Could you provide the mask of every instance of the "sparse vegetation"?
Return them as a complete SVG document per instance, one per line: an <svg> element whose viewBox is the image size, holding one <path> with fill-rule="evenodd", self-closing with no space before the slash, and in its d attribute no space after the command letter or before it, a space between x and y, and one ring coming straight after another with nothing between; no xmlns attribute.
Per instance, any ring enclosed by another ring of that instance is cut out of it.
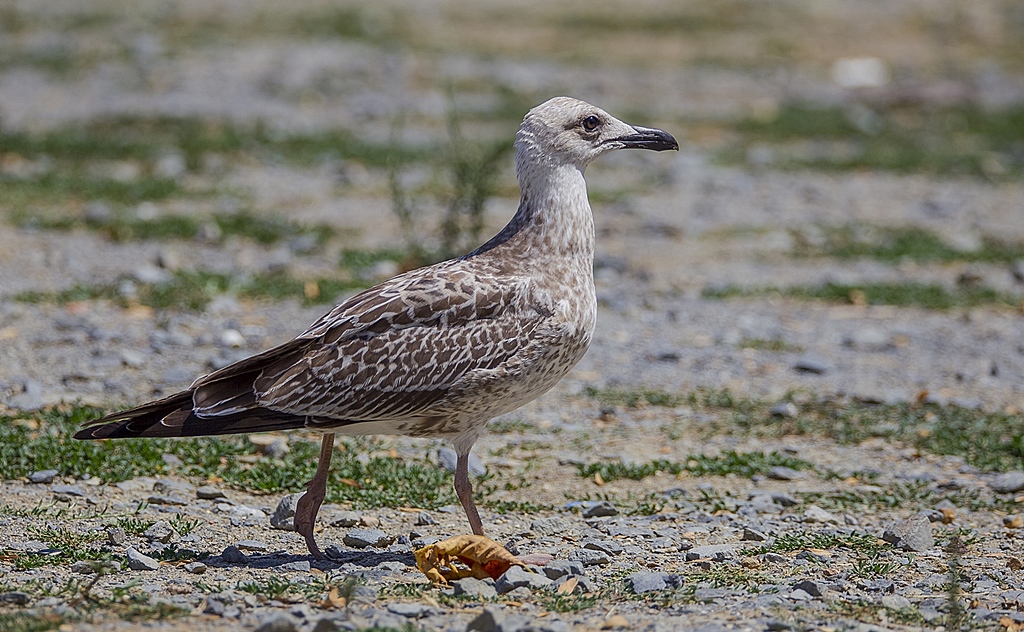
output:
<svg viewBox="0 0 1024 632"><path fill-rule="evenodd" d="M850 224L842 226L822 228L819 243L811 244L803 235L797 234L796 254L803 256L823 256L843 259L858 258L868 258L893 263L906 259L921 262L947 262L960 261L998 263L1008 263L1024 258L1024 244L1008 242L989 236L981 237L977 249L958 249L929 230L913 226L883 227L860 224Z"/></svg>
<svg viewBox="0 0 1024 632"><path fill-rule="evenodd" d="M682 462L659 460L641 464L609 463L594 463L578 466L578 474L583 477L600 476L603 481L610 481L623 478L638 480L661 473L677 475L684 471L693 476L723 476L731 474L744 477L767 473L773 467L782 466L797 470L814 468L809 462L773 452L767 454L760 452L741 453L730 451L716 456L694 455Z"/></svg>
<svg viewBox="0 0 1024 632"><path fill-rule="evenodd" d="M1020 305L1020 297L1009 295L985 286L967 285L951 289L938 285L907 281L906 282L849 284L829 282L817 287L763 288L748 288L733 286L706 289L701 293L705 298L722 299L740 296L761 296L774 294L799 299L823 300L829 302L853 304L886 305L942 310L989 305L1012 307Z"/></svg>

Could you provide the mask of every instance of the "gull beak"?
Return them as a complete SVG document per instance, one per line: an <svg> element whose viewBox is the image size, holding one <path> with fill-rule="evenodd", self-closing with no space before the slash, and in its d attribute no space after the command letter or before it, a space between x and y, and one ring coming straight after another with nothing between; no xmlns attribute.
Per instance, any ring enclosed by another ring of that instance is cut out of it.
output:
<svg viewBox="0 0 1024 632"><path fill-rule="evenodd" d="M632 126L634 133L616 138L615 142L621 143L624 148L632 148L654 150L654 151L675 150L679 149L678 143L674 137L665 131L657 129Z"/></svg>

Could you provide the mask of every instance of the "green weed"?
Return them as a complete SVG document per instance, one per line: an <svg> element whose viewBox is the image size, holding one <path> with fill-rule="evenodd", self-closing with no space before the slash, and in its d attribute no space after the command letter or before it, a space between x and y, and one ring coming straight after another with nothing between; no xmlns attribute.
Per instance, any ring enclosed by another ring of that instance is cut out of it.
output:
<svg viewBox="0 0 1024 632"><path fill-rule="evenodd" d="M809 462L773 452L766 454L761 452L739 453L732 450L719 455L711 456L701 454L688 457L684 462L667 461L662 459L642 464L606 463L592 463L577 466L579 476L589 478L599 474L604 481L620 479L640 480L660 472L675 475L685 471L694 476L724 476L730 474L748 478L755 475L767 473L772 467L783 466L798 470L814 468Z"/></svg>
<svg viewBox="0 0 1024 632"><path fill-rule="evenodd" d="M906 281L895 283L842 284L829 282L817 287L765 288L746 288L735 286L716 288L706 288L702 293L703 298L722 299L739 296L759 296L775 294L800 299L824 300L829 302L853 304L888 305L939 310L990 305L1005 306L1017 306L1021 299L984 286L964 286L951 290L939 285Z"/></svg>

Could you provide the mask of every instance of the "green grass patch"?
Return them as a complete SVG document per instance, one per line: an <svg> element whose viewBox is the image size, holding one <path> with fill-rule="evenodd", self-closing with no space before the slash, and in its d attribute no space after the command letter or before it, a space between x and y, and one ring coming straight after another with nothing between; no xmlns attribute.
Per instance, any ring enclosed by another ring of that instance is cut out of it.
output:
<svg viewBox="0 0 1024 632"><path fill-rule="evenodd" d="M16 210L23 209L31 205L43 205L74 200L83 202L98 199L126 205L131 205L146 201L162 200L182 193L183 189L176 180L145 175L129 180L124 180L86 175L76 170L52 171L38 176L22 178L0 177L0 184L4 191L3 205Z"/></svg>
<svg viewBox="0 0 1024 632"><path fill-rule="evenodd" d="M675 407L687 402L685 397L646 387L626 388L598 388L589 386L584 388L583 394L587 397L597 400L602 406L623 406L627 408L635 408L644 406L667 407Z"/></svg>
<svg viewBox="0 0 1024 632"><path fill-rule="evenodd" d="M144 219L125 213L115 213L107 218L97 219L62 215L30 213L22 210L12 213L11 221L19 227L54 230L65 230L84 228L100 232L113 241L124 241L210 238L205 235L207 226L214 226L219 239L238 236L254 240L263 244L272 244L282 240L308 236L321 245L336 233L330 225L303 226L280 217L260 215L249 212L244 212L208 217L169 215Z"/></svg>
<svg viewBox="0 0 1024 632"><path fill-rule="evenodd" d="M813 532L783 532L770 544L762 547L744 550L745 555L758 555L768 553L786 553L811 549L831 549L842 548L872 556L876 555L880 552L893 549L891 545L869 534Z"/></svg>
<svg viewBox="0 0 1024 632"><path fill-rule="evenodd" d="M307 304L332 303L343 293L365 288L367 284L363 281L331 278L320 278L309 280L296 279L283 270L242 278L206 271L175 271L167 281L156 283L143 283L128 279L113 283L91 284L79 284L64 290L51 292L29 291L15 295L14 299L21 302L65 304L71 302L97 300L107 300L122 306L142 305L156 309L168 309L198 311L203 310L216 296L233 293L242 298L283 300L298 299Z"/></svg>
<svg viewBox="0 0 1024 632"><path fill-rule="evenodd" d="M812 246L804 244L797 247L796 254L803 256L824 256L842 259L867 258L892 263L907 259L922 262L952 262L957 261L999 263L1010 263L1024 258L1024 244L1007 242L990 236L983 237L977 250L962 250L954 248L933 232L914 226L894 227L877 227L865 225L846 225L824 229L824 241L819 245Z"/></svg>
<svg viewBox="0 0 1024 632"><path fill-rule="evenodd" d="M908 282L884 283L846 284L829 282L819 286L780 288L769 287L751 288L732 286L703 289L702 297L712 299L776 295L806 300L820 300L837 303L883 305L941 310L957 308L985 306L1018 306L1020 298L988 287L971 285L961 286L951 290L940 285Z"/></svg>
<svg viewBox="0 0 1024 632"><path fill-rule="evenodd" d="M102 411L91 407L63 406L32 413L23 419L0 414L0 479L18 478L41 469L58 469L62 476L96 476L107 482L172 473L204 479L214 476L220 477L228 484L251 491L270 493L301 491L312 477L319 449L318 443L297 439L290 443L291 451L286 460L260 456L258 448L243 436L177 439L130 439L111 441L77 441L70 438L82 422L99 417ZM346 450L335 450L326 499L360 509L383 507L416 507L431 509L455 502L451 475L427 459L406 460L376 455L362 461L357 455L373 450L374 443L368 439L343 442ZM171 468L162 458L166 453L178 457L183 464Z"/></svg>
<svg viewBox="0 0 1024 632"><path fill-rule="evenodd" d="M92 120L86 123L38 133L11 131L0 133L0 153L9 153L29 158L46 156L61 164L83 165L96 160L122 160L152 162L168 151L179 151L190 171L201 169L204 153L247 153L272 161L281 160L299 164L317 164L329 159L347 159L378 167L405 162L426 160L430 154L428 150L407 148L391 143L377 144L362 140L346 130L325 130L314 133L281 133L270 130L264 124L243 125L216 119L161 117L118 117Z"/></svg>
<svg viewBox="0 0 1024 632"><path fill-rule="evenodd" d="M701 454L688 457L683 463L661 459L642 464L606 463L581 464L577 466L579 476L588 478L598 474L606 481L621 479L640 480L660 472L675 475L686 472L693 476L722 476L730 474L748 478L755 475L767 473L772 467L781 466L788 467L796 470L813 469L813 465L806 461L786 456L776 452L767 453L759 452L739 453L732 450L719 455L711 456Z"/></svg>
<svg viewBox="0 0 1024 632"><path fill-rule="evenodd" d="M741 348L767 351L774 352L800 352L804 349L797 345L791 344L781 339L775 338L768 339L758 338L745 338L737 345Z"/></svg>
<svg viewBox="0 0 1024 632"><path fill-rule="evenodd" d="M1024 106L1017 105L997 110L986 110L976 106L953 106L943 107L911 106L872 110L865 107L819 107L791 103L783 105L773 117L744 119L732 127L742 140L722 155L728 161L748 161L753 145L767 146L773 152L767 160L758 160L775 167L826 170L873 169L909 173L980 176L996 179L1013 179L1024 171Z"/></svg>

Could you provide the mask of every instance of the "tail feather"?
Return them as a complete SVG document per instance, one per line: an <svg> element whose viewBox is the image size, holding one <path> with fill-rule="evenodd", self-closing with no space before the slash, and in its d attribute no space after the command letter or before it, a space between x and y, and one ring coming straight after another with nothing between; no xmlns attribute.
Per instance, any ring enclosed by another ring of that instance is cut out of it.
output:
<svg viewBox="0 0 1024 632"><path fill-rule="evenodd" d="M251 409L232 414L212 416L199 416L194 413L193 392L189 390L128 410L116 413L88 422L75 434L73 438L86 440L112 438L149 437L184 437L272 431L301 428L306 425L306 417L260 408Z"/></svg>

